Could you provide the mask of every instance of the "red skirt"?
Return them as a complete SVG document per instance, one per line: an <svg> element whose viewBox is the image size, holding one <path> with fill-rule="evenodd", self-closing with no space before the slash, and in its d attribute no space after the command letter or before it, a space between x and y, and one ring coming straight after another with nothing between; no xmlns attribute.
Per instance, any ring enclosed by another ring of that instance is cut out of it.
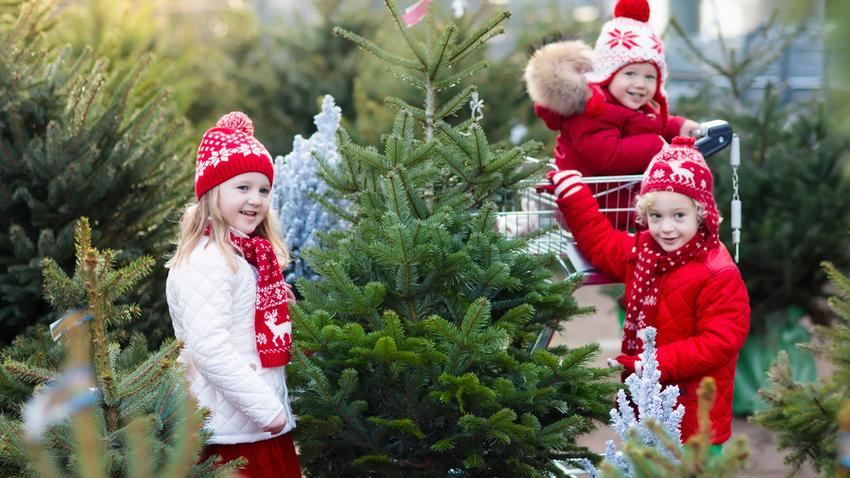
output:
<svg viewBox="0 0 850 478"><path fill-rule="evenodd" d="M216 444L208 445L202 449L200 461L202 462L212 455L220 455L223 460L219 463L225 463L240 457L245 457L248 461L247 466L240 470L240 474L249 478L264 478L269 477L292 478L301 478L302 474L292 438L290 433L285 434L271 439L250 443L232 444L228 445Z"/></svg>

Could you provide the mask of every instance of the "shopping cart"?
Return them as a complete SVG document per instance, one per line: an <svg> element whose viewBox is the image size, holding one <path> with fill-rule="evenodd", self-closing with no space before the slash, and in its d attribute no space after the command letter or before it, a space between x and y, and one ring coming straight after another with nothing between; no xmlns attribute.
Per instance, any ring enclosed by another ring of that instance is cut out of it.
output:
<svg viewBox="0 0 850 478"><path fill-rule="evenodd" d="M530 187L503 199L497 222L499 232L508 237L514 237L537 233L528 243L526 251L534 255L554 254L559 265L566 275L580 274L584 276L583 284L588 285L608 284L618 282L596 270L580 252L570 231L563 227L559 212L553 195ZM616 229L628 230L634 227L634 200L640 188L641 175L583 177L583 182L588 185L599 203L601 212L606 215ZM737 190L737 168L740 161L739 140L726 121L716 120L700 124L701 137L694 143L704 157L708 158L731 145L730 163L733 169L733 191L731 220L737 260L737 244L740 238L741 210ZM531 162L541 162L535 158L527 158Z"/></svg>

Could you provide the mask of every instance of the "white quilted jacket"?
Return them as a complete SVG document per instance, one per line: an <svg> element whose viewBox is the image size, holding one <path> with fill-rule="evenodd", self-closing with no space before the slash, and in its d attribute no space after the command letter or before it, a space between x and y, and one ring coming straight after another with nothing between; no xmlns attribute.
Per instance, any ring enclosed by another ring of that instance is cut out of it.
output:
<svg viewBox="0 0 850 478"><path fill-rule="evenodd" d="M211 412L205 426L213 432L210 443L219 444L249 443L274 437L264 430L281 411L285 411L288 419L282 434L289 432L295 426L285 381L285 367L264 368L260 364L255 340L254 315L256 296L256 270L241 257L237 257L238 269L234 274L221 251L214 242L205 247L208 238L203 238L188 259L169 271L166 288L168 304L176 337L186 343L179 359L185 368L191 392L202 407L208 408Z"/></svg>

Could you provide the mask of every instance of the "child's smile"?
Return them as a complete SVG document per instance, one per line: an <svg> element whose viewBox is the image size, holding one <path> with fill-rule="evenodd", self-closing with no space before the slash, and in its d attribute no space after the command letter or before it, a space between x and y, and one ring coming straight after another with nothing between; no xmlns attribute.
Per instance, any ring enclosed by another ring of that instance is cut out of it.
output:
<svg viewBox="0 0 850 478"><path fill-rule="evenodd" d="M658 191L656 199L647 211L647 223L650 234L665 252L672 252L687 244L696 234L700 224L697 208L693 200L687 196L679 193L666 191Z"/></svg>
<svg viewBox="0 0 850 478"><path fill-rule="evenodd" d="M608 89L618 102L628 108L635 110L639 109L645 105L649 100L653 98L657 90L657 83L658 73L654 64L647 62L630 64L620 69L609 84Z"/></svg>
<svg viewBox="0 0 850 478"><path fill-rule="evenodd" d="M249 172L234 177L220 185L219 205L224 218L230 226L247 235L252 234L256 228L264 219L268 212L269 206L269 195L271 186L267 177L263 174L256 172Z"/></svg>

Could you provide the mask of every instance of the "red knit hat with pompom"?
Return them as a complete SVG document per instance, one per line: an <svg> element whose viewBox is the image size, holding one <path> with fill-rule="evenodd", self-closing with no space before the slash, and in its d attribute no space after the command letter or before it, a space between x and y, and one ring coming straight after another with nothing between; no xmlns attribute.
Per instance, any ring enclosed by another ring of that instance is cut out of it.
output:
<svg viewBox="0 0 850 478"><path fill-rule="evenodd" d="M694 138L688 137L675 137L672 142L655 155L644 174L641 186L640 195L657 191L665 191L676 192L687 196L702 205L706 212L706 217L702 220L709 233L715 237L718 233L720 218L717 206L712 193L712 174L700 152L694 146Z"/></svg>
<svg viewBox="0 0 850 478"><path fill-rule="evenodd" d="M215 186L243 173L256 172L263 174L273 183L274 177L274 168L272 158L265 147L253 136L253 123L247 115L239 111L229 113L221 117L213 128L206 131L198 148L195 181L195 192L198 199Z"/></svg>
<svg viewBox="0 0 850 478"><path fill-rule="evenodd" d="M604 24L595 45L592 61L594 70L585 74L585 78L592 88L608 85L619 70L630 64L646 62L653 64L658 71L657 88L653 100L659 105L661 118L666 125L668 109L664 86L667 76L667 68L662 40L654 33L648 23L650 12L647 0L619 0L615 6L613 19ZM588 103L588 110L598 109L604 98L597 88Z"/></svg>

